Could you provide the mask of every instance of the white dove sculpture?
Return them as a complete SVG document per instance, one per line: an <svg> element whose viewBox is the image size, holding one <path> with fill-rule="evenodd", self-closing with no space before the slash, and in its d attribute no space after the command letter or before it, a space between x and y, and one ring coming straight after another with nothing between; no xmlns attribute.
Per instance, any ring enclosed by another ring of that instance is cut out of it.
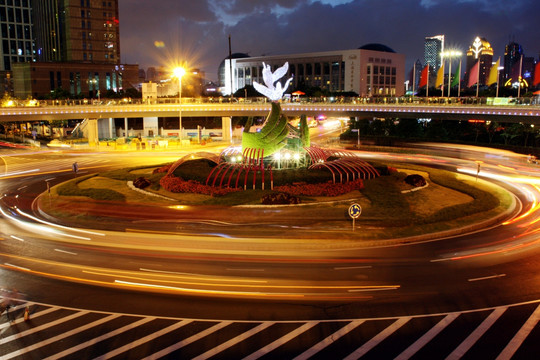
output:
<svg viewBox="0 0 540 360"><path fill-rule="evenodd" d="M288 61L283 66L279 68L272 74L271 65L266 65L263 61L263 68L262 73L264 82L266 86L260 84L255 81L253 83L254 88L260 93L267 97L272 101L277 101L281 99L289 84L292 78L288 79L283 87L278 80L282 78L288 71ZM274 84L277 82L276 86Z"/></svg>

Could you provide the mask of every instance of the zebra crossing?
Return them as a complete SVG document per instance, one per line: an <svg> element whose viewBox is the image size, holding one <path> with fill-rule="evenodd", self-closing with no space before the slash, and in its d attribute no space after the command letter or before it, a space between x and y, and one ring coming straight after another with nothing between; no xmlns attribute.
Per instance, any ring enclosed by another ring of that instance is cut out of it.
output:
<svg viewBox="0 0 540 360"><path fill-rule="evenodd" d="M241 321L206 319L174 318L102 312L32 303L19 302L9 310L10 322L4 312L0 318L0 359L197 359L244 359L248 360L263 359L396 359L400 360L411 359L534 359L540 352L540 302L535 302L466 312L399 317L337 320L283 321ZM30 317L24 320L24 311L28 306Z"/></svg>

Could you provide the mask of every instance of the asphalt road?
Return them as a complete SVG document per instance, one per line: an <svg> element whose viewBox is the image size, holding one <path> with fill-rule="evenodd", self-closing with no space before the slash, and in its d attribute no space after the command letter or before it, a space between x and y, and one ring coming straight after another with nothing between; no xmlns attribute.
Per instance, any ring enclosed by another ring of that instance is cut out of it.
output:
<svg viewBox="0 0 540 360"><path fill-rule="evenodd" d="M5 168L0 186L3 194L0 242L1 285L2 289L17 289L22 301L54 306L150 316L230 321L320 321L367 319L394 319L388 325L412 317L416 319L454 313L483 313L533 304L533 308L520 317L504 320L520 331L518 325L526 322L540 296L538 285L540 279L537 237L538 206L537 169L520 157L505 153L482 152L474 148L429 149L429 156L408 156L408 161L433 163L434 151L450 153L454 158L444 158L445 164L473 174L477 171L474 161L483 158L481 178L490 178L515 192L522 210L505 224L474 233L442 240L380 246L344 246L339 240L330 247L319 241L312 245L305 239L290 240L254 237L230 238L228 234L213 235L201 228L197 237L164 231L158 234L141 231L125 231L127 224L118 224L118 231L94 229L84 233L80 229L56 227L28 217L35 209L33 199L46 189L45 180L56 182L75 176L70 172L72 162L77 159L82 172L154 161L159 164L176 153L142 158L128 154L118 157L109 154L31 153L12 150L1 153ZM399 159L394 154L378 154L384 159ZM370 331L376 335L381 325L373 324ZM464 321L463 328L473 327L470 322ZM439 348L429 354L441 354Z"/></svg>

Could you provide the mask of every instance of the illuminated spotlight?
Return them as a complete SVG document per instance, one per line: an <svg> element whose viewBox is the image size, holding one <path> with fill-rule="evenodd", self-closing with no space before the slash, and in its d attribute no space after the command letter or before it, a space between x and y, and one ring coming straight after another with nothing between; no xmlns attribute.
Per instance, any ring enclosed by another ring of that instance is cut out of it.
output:
<svg viewBox="0 0 540 360"><path fill-rule="evenodd" d="M243 159L242 156L237 156L237 162L242 162Z"/></svg>
<svg viewBox="0 0 540 360"><path fill-rule="evenodd" d="M294 159L297 160L301 159L300 158L300 154L299 153L295 153L294 155Z"/></svg>
<svg viewBox="0 0 540 360"><path fill-rule="evenodd" d="M236 158L234 157L232 157L231 160L232 163L236 163Z"/></svg>
<svg viewBox="0 0 540 360"><path fill-rule="evenodd" d="M165 47L165 43L162 41L154 41L154 46L157 48L163 48Z"/></svg>
<svg viewBox="0 0 540 360"><path fill-rule="evenodd" d="M280 152L276 152L273 157L274 157L275 160L280 160L281 158L281 154Z"/></svg>
<svg viewBox="0 0 540 360"><path fill-rule="evenodd" d="M289 160L291 157L290 153L286 152L288 153L285 153L284 158L287 160Z"/></svg>

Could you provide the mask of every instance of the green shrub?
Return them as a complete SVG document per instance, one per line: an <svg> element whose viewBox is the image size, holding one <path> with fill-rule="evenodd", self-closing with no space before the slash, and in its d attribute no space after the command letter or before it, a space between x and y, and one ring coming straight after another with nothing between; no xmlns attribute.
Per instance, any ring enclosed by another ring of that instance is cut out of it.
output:
<svg viewBox="0 0 540 360"><path fill-rule="evenodd" d="M62 196L83 196L88 197L95 200L103 200L124 202L126 200L124 195L113 190L107 189L95 189L97 188L82 189L78 187L78 183L88 179L96 175L89 175L91 176L84 177L61 184L57 189L57 193Z"/></svg>

